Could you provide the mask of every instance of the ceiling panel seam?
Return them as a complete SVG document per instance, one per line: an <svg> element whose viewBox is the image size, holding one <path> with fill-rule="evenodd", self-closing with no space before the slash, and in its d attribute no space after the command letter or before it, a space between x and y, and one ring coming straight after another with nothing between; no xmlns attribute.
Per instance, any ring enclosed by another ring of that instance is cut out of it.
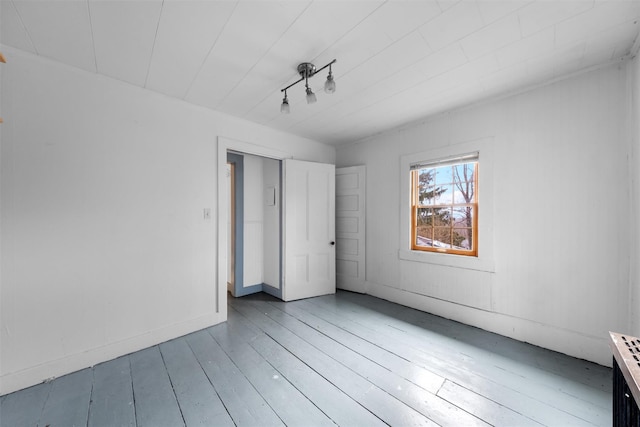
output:
<svg viewBox="0 0 640 427"><path fill-rule="evenodd" d="M430 49L429 43L419 31L426 24L437 17L432 18L421 24L398 39L393 41L386 46L364 60L359 64L351 68L340 73L342 79L347 76L352 72L362 69L362 65L409 37L413 34L417 32ZM313 119L316 116L328 110L335 108L334 104L314 113L290 125L287 129L290 129L300 124ZM361 20L335 42L334 45L338 43L379 9L389 2L387 0ZM244 117L268 99L268 95L246 112ZM412 66L435 52L431 51L430 53L410 64ZM387 79L403 71L399 70L391 75L380 79L376 83ZM267 121L268 124L280 115L274 115L272 119ZM317 58L330 49L327 48L316 57ZM439 17L442 13L442 7L438 4L440 11ZM363 89L357 93L364 92L369 89ZM336 104L339 105L347 101L345 100Z"/></svg>
<svg viewBox="0 0 640 427"><path fill-rule="evenodd" d="M514 94L639 56L640 50L640 0L588 1L541 0L497 1L426 1L369 0L368 4L314 0L260 2L260 10L242 0L212 1L154 0L153 6L133 6L126 1L86 0L2 0L2 41L8 46L79 69L131 82L148 89L284 131L333 144L361 138L442 112ZM290 83L294 72L284 63L308 61L321 65L336 57L339 92L309 108L296 108L290 116L283 116L275 107L282 98L279 81Z"/></svg>
<svg viewBox="0 0 640 427"><path fill-rule="evenodd" d="M307 5L296 17L289 25L263 54L247 71L244 75L221 99L216 106L217 109L235 89L237 87L242 83L249 73L255 68L258 63L260 63L273 48L282 38L294 25L313 3L314 2L309 2ZM253 108L263 102L268 96L257 103L251 108L243 113L241 117L244 117L253 110Z"/></svg>
<svg viewBox="0 0 640 427"><path fill-rule="evenodd" d="M332 46L337 44L343 39L347 36L359 26L368 19L376 12L386 4L390 0L385 0L377 7L364 17L336 40L333 42ZM315 61L323 55L326 52L330 49L326 47L326 49L319 53L313 60Z"/></svg>
<svg viewBox="0 0 640 427"><path fill-rule="evenodd" d="M369 17L386 4L389 0L385 0L377 7L359 21L354 25L347 31L331 44L334 46L347 36L356 28L366 21ZM249 114L268 99L271 96L270 93L263 97L260 101L254 104L254 106L245 111L242 115L242 117L246 117ZM295 21L292 22L292 23L283 34L287 34L286 33L307 9L313 3L310 3L301 14L299 14ZM329 50L329 48L326 48L314 58L313 57L312 62L317 61L323 54ZM309 59L301 59L301 62L307 61ZM230 91L223 99L223 100L229 95ZM347 75L349 70L342 75ZM269 123L275 119L272 119L268 121ZM357 67L355 67L350 70L352 70ZM321 111L327 111L325 109ZM439 9L441 7L438 5ZM276 41L274 45L278 42ZM279 39L283 37L281 36Z"/></svg>
<svg viewBox="0 0 640 427"><path fill-rule="evenodd" d="M161 20L164 10L164 4L165 0L162 0L160 13L159 13L152 47L147 68L147 70L144 83L144 87L147 88L149 75L150 73L151 65L153 61L152 59L154 55L155 48L157 40L159 28Z"/></svg>
<svg viewBox="0 0 640 427"><path fill-rule="evenodd" d="M93 52L93 56L94 64L96 72L97 73L99 72L98 67L97 61L97 57L95 45L95 41L93 23L89 1L90 0L86 0L87 14L88 12L91 41L91 44Z"/></svg>
<svg viewBox="0 0 640 427"><path fill-rule="evenodd" d="M389 49L411 35L417 32L429 47L429 44L419 30L422 26L427 24L428 22L417 27L398 40L394 41L378 52L365 60L357 66L345 71L344 73L341 73L341 77L345 77L352 72L362 68L362 65ZM427 54L417 59L412 63L390 75L381 78L369 86L358 91L356 94L370 91L370 87L374 87L379 84L379 83L390 79L402 72L408 67L412 67L432 55L452 46L454 43L451 44L437 51L431 51ZM312 114L290 125L288 129L293 128L303 123L314 119L314 117L328 110L335 109L336 105L341 105L350 100L345 99ZM430 80L448 71L443 71L443 72L433 76L426 80ZM468 57L462 48L461 49L468 61L460 66L465 65L469 63ZM368 108L378 102L373 102L373 103L363 108ZM381 102L388 98L385 98L378 101ZM359 111L354 112L349 114L354 114Z"/></svg>
<svg viewBox="0 0 640 427"><path fill-rule="evenodd" d="M388 100L414 90L429 81L451 72L459 69L488 56L494 55L495 51L488 52L470 62L467 54L462 46L460 46L460 39L435 52L431 52L423 57L413 62L408 67L413 66L428 57L436 53L452 46L457 43L469 61L465 63L457 66L434 75L423 81L399 91L395 93L371 102L363 107L346 115L346 117L361 113L365 109L371 108ZM526 37L522 37L522 28L520 24L520 17L518 13L524 8L522 7L514 10L510 13L496 20L465 36L468 37L500 20L505 19L509 16L515 14L518 19L519 29L521 38L504 46L505 47L510 46L523 40L531 37L551 27L554 27L554 45L558 48L555 41L555 30L558 24L566 19L543 28L531 34ZM295 128L307 122L314 120L314 117L320 115L328 110L335 109L337 105L343 104L349 100L344 100L336 103L299 120L299 121L290 124L287 129ZM392 78L404 70L401 70L389 76L379 79L370 86L374 87L381 82ZM359 90L355 95L369 91L369 87ZM378 53L379 54L393 45L403 39L399 39ZM428 25L428 21L419 27L413 31L417 31L425 25ZM511 67L501 67L495 71L500 71ZM573 16L574 17L587 12L585 11ZM352 69L344 73L346 76ZM436 93L439 95L442 91ZM569 45L562 45L565 47Z"/></svg>
<svg viewBox="0 0 640 427"><path fill-rule="evenodd" d="M394 41L376 53L365 60L360 64L352 68L341 73L342 78L348 75L353 71L361 69L363 64L395 45L416 32L417 32L425 42L427 46L431 47L428 41L420 30L434 20L444 12L441 5L438 3L438 7L440 10L440 14L431 18L425 22L419 25L414 29L410 31L402 37ZM295 128L297 126L314 118L316 116L330 109L334 109L336 104L333 104L298 121L289 125L287 129ZM436 51L431 51L426 55L409 64L407 67L411 67L428 57L449 47L460 41L458 40ZM381 82L389 79L403 71L402 69L390 75L382 78L371 85L374 86ZM368 17L385 4L389 0L387 0L363 19L356 26L365 21ZM471 61L461 45L460 48L467 59L467 63L463 64L464 65L468 64ZM523 6L511 12L514 14L521 10L525 6ZM369 90L368 88L360 90L358 93L365 92ZM278 116L274 114L274 118L268 121L268 123L274 120ZM258 107L256 106L244 114L246 114ZM347 100L336 103L339 105L347 101ZM481 29L490 25L492 24L485 24ZM374 102L368 106L370 106L379 102ZM349 31L343 37L353 30L353 28ZM437 75L429 78L429 80L437 76Z"/></svg>
<svg viewBox="0 0 640 427"><path fill-rule="evenodd" d="M30 43L34 50L37 55L41 55L36 46L26 25L25 24L21 14L18 8L15 4L14 0L10 0L10 3L13 7L16 12L16 16L17 15Z"/></svg>
<svg viewBox="0 0 640 427"><path fill-rule="evenodd" d="M209 49L207 53L204 57L198 69L183 95L181 96L185 101L192 88L199 76L213 50L217 44L221 36L224 32L228 24L234 15L238 6L239 1L236 0L233 10L229 15L221 29L215 38Z"/></svg>

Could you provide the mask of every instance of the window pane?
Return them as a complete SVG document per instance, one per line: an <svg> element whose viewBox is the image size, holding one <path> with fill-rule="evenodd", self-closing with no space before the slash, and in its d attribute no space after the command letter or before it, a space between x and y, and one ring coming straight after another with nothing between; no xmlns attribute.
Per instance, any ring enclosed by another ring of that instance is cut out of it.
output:
<svg viewBox="0 0 640 427"><path fill-rule="evenodd" d="M475 175L474 177L475 166L474 162L461 165L457 165L453 166L455 178L455 194L454 203L472 203L475 199Z"/></svg>
<svg viewBox="0 0 640 427"><path fill-rule="evenodd" d="M417 225L418 227L423 226L432 226L433 222L434 214L433 209L425 208L418 208L416 216Z"/></svg>
<svg viewBox="0 0 640 427"><path fill-rule="evenodd" d="M461 207L454 207L453 212L453 220L454 226L471 227L473 226L474 209L470 206L463 206Z"/></svg>
<svg viewBox="0 0 640 427"><path fill-rule="evenodd" d="M451 248L452 237L451 234L451 227L434 227L434 237L433 246L441 248Z"/></svg>
<svg viewBox="0 0 640 427"><path fill-rule="evenodd" d="M457 181L470 182L474 181L475 163L467 163L463 164L453 165L453 173Z"/></svg>
<svg viewBox="0 0 640 427"><path fill-rule="evenodd" d="M435 170L433 169L424 169L419 171L418 176L418 199L420 204L429 205L434 203L435 191L435 182L434 184Z"/></svg>
<svg viewBox="0 0 640 427"><path fill-rule="evenodd" d="M420 187L422 187L428 185L435 185L435 169L431 168L432 169L423 169L419 170L418 180L419 182Z"/></svg>
<svg viewBox="0 0 640 427"><path fill-rule="evenodd" d="M450 184L448 185L443 185L436 187L435 192L436 195L435 200L435 204L451 204L453 199L453 188Z"/></svg>
<svg viewBox="0 0 640 427"><path fill-rule="evenodd" d="M433 242L432 238L428 236L418 235L416 237L416 244L417 246L428 247L433 247L432 241Z"/></svg>
<svg viewBox="0 0 640 427"><path fill-rule="evenodd" d="M424 191L421 191L419 195L419 200L420 204L427 205L431 205L435 204L435 194L436 194L434 186L428 186L424 188Z"/></svg>
<svg viewBox="0 0 640 427"><path fill-rule="evenodd" d="M436 177L435 179L436 185L444 185L453 183L453 177L452 170L453 170L451 166L444 166L435 169L436 173L435 172Z"/></svg>
<svg viewBox="0 0 640 427"><path fill-rule="evenodd" d="M419 208L416 215L416 245L420 246L431 247L432 245L433 223L434 216L433 215L433 209Z"/></svg>
<svg viewBox="0 0 640 427"><path fill-rule="evenodd" d="M458 204L473 203L475 200L475 190L473 182L464 182L462 183L456 183L454 187L454 203Z"/></svg>
<svg viewBox="0 0 640 427"><path fill-rule="evenodd" d="M452 221L452 209L448 207L444 208L433 208L433 221L435 226L447 226L451 225Z"/></svg>
<svg viewBox="0 0 640 427"><path fill-rule="evenodd" d="M472 238L473 236L471 228L455 228L454 231L453 240L454 248L468 250L472 249Z"/></svg>

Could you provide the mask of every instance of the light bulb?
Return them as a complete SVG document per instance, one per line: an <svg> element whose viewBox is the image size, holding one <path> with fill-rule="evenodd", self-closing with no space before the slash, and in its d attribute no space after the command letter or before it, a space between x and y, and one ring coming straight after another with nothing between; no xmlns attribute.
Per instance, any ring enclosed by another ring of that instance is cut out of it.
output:
<svg viewBox="0 0 640 427"><path fill-rule="evenodd" d="M282 103L281 106L281 113L285 114L289 114L290 112L290 107L287 98L285 98Z"/></svg>
<svg viewBox="0 0 640 427"><path fill-rule="evenodd" d="M285 90L285 95L282 102L281 107L281 113L285 114L289 114L290 112L290 107L289 105L287 95Z"/></svg>
<svg viewBox="0 0 640 427"><path fill-rule="evenodd" d="M317 100L316 96L308 86L306 89L306 99L308 104L311 104L316 102Z"/></svg>
<svg viewBox="0 0 640 427"><path fill-rule="evenodd" d="M336 85L332 75L331 71L330 71L326 81L325 82L324 87L324 91L329 94L330 94L334 93L336 89Z"/></svg>

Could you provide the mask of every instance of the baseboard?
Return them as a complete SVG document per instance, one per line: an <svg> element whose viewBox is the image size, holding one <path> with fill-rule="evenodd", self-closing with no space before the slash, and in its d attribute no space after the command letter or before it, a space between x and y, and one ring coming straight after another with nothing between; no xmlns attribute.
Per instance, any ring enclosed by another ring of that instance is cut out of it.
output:
<svg viewBox="0 0 640 427"><path fill-rule="evenodd" d="M263 285L261 284L254 284L256 285L245 286L239 289L237 294L235 295L231 294L235 297L240 297L255 293L262 292L263 290Z"/></svg>
<svg viewBox="0 0 640 427"><path fill-rule="evenodd" d="M478 309L423 295L414 293L372 282L367 281L367 294L376 297L472 326L511 338L605 366L612 367L612 358L608 343L608 336L597 337L570 330L559 328L541 323L504 314Z"/></svg>
<svg viewBox="0 0 640 427"><path fill-rule="evenodd" d="M336 277L336 288L352 292L366 294L366 282L363 280L354 279L348 276L337 274Z"/></svg>
<svg viewBox="0 0 640 427"><path fill-rule="evenodd" d="M282 292L281 288L276 288L272 286L267 284L263 284L263 288L262 291L279 299L282 299Z"/></svg>
<svg viewBox="0 0 640 427"><path fill-rule="evenodd" d="M4 374L0 378L0 396L41 383L50 379L58 377L108 361L127 354L162 343L167 341L214 325L226 320L218 312L175 324L140 335L75 354L16 372Z"/></svg>

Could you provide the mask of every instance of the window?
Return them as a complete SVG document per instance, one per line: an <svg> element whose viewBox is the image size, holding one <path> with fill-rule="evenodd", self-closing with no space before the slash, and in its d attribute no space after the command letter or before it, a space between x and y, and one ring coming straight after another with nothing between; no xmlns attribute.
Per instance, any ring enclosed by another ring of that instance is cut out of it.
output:
<svg viewBox="0 0 640 427"><path fill-rule="evenodd" d="M478 153L430 162L411 163L411 250L473 256L478 255Z"/></svg>

